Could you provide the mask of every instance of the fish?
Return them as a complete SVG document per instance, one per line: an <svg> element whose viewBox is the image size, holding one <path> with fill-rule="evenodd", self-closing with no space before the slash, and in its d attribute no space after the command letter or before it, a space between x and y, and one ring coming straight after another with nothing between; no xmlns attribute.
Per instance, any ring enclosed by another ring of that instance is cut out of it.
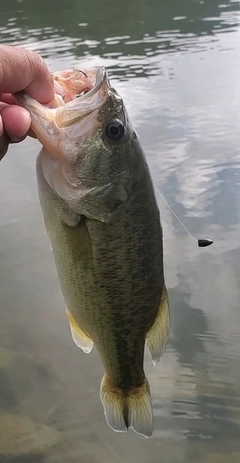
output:
<svg viewBox="0 0 240 463"><path fill-rule="evenodd" d="M154 422L150 387L144 371L144 351L147 344L155 366L166 347L170 327L170 312L163 265L163 232L151 174L140 140L132 125L122 98L112 85L105 67L97 66L83 71L76 69L53 73L53 77L62 85L64 96L56 95L49 105L43 106L23 92L15 94L16 102L27 109L31 116L31 128L42 145L36 164L38 192L47 233L49 237L73 339L76 345L86 353L90 353L95 345L103 366L104 373L100 386L100 397L108 425L116 432L125 432L130 429L148 438L153 434Z"/></svg>

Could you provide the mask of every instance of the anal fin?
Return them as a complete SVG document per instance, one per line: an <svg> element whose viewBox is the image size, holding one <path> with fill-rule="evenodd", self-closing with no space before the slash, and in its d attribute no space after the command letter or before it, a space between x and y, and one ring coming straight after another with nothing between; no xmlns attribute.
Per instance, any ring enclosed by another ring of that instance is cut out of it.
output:
<svg viewBox="0 0 240 463"><path fill-rule="evenodd" d="M92 340L86 333L79 325L73 317L69 310L68 309L66 310L69 321L72 337L76 345L80 348L86 353L90 353L92 349L94 344Z"/></svg>
<svg viewBox="0 0 240 463"><path fill-rule="evenodd" d="M147 334L147 341L148 347L150 351L154 365L158 363L163 352L166 346L170 330L170 315L167 290L165 286L164 287L162 297L157 315L153 324Z"/></svg>

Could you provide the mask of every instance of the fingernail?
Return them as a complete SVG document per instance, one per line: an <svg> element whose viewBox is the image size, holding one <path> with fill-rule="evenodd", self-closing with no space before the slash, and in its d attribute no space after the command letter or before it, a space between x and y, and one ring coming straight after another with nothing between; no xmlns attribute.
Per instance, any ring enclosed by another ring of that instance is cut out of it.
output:
<svg viewBox="0 0 240 463"><path fill-rule="evenodd" d="M65 94L63 87L56 81L54 81L54 86L56 93L60 95L60 96L64 96Z"/></svg>

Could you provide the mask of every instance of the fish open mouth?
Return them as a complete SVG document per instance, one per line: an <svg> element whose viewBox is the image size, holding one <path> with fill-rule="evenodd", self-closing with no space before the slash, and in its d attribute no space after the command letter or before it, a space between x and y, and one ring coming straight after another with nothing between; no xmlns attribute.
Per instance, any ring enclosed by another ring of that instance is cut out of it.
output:
<svg viewBox="0 0 240 463"><path fill-rule="evenodd" d="M64 92L63 99L65 103L75 100L75 98L81 98L81 101L90 98L97 92L98 92L107 80L107 73L105 67L97 67L97 68L82 70L75 69L73 70L67 70L60 72L56 72L52 74L55 81L60 84Z"/></svg>
<svg viewBox="0 0 240 463"><path fill-rule="evenodd" d="M107 73L104 67L99 67L84 71L77 70L69 71L65 71L55 74L54 77L62 87L65 93L64 97L62 99L64 103L57 104L57 109L55 115L55 122L59 129L69 127L69 126L81 121L89 115L100 109L102 105L106 102L108 95L107 91L109 84Z"/></svg>
<svg viewBox="0 0 240 463"><path fill-rule="evenodd" d="M32 120L33 130L35 132L35 125L41 123L41 119L46 121L53 122L57 128L62 129L81 121L87 116L100 108L104 104L107 99L107 91L109 84L107 73L105 67L96 67L91 69L82 71L76 69L53 73L54 79L62 86L64 93L63 97L56 94L53 101L47 105L43 105L28 96L24 91L14 94L17 103L25 108L30 112Z"/></svg>
<svg viewBox="0 0 240 463"><path fill-rule="evenodd" d="M105 67L97 67L84 70L68 70L53 73L53 77L63 89L64 95L55 94L54 100L49 105L43 105L29 96L24 91L14 94L17 104L27 109L31 116L31 129L46 150L60 160L64 161L69 160L70 156L67 152L69 146L84 144L87 140L93 136L97 129L99 111L107 100L108 96L109 82ZM74 158L74 153L71 157Z"/></svg>

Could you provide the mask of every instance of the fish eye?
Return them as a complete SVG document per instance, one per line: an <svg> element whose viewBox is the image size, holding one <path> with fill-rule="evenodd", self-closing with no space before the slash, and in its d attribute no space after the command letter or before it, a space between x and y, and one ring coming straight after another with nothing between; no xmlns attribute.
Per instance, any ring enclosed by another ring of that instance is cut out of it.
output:
<svg viewBox="0 0 240 463"><path fill-rule="evenodd" d="M119 120L115 119L114 119L107 124L105 130L106 135L109 139L114 141L118 141L122 139L125 133L125 129L124 126Z"/></svg>

